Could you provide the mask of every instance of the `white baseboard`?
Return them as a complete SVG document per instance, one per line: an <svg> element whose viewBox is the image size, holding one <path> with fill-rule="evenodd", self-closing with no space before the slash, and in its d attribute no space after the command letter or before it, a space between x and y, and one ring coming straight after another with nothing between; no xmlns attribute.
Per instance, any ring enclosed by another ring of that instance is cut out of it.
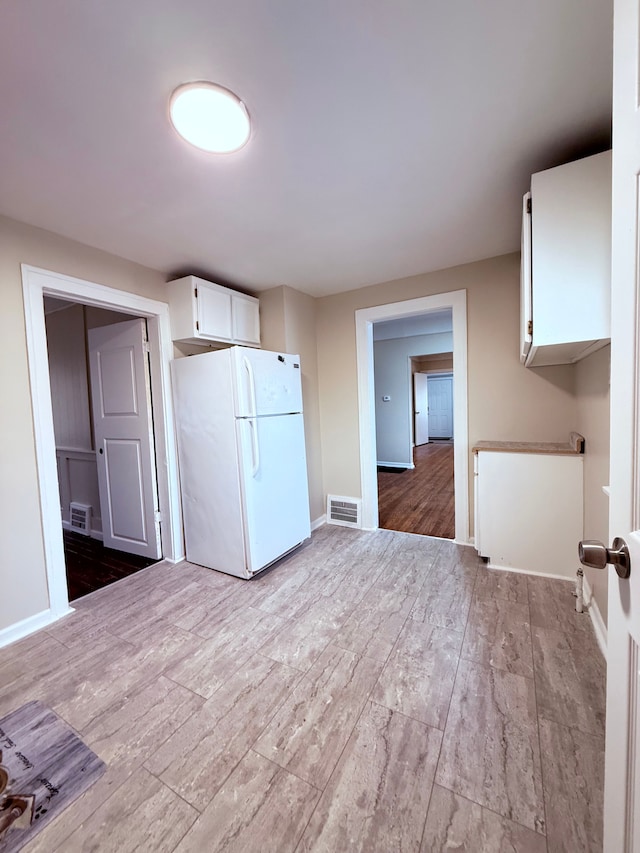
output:
<svg viewBox="0 0 640 853"><path fill-rule="evenodd" d="M575 577L571 577L554 573L542 572L530 570L526 570L518 568L501 565L497 565L490 562L485 564L486 568L499 571L503 571L516 573L540 577L544 577L554 579L575 583Z"/></svg>
<svg viewBox="0 0 640 853"><path fill-rule="evenodd" d="M598 605L586 576L583 579L583 598L588 608L588 612L591 619L598 644L601 651L606 661L607 658L608 636L607 627L603 619Z"/></svg>
<svg viewBox="0 0 640 853"><path fill-rule="evenodd" d="M186 560L186 555L181 555L174 558L163 557L161 560L162 561L172 565L176 565ZM151 565L156 565L155 563Z"/></svg>
<svg viewBox="0 0 640 853"><path fill-rule="evenodd" d="M73 612L73 608L69 607L65 612L55 614L50 610L44 611L0 630L0 648L7 646L21 639L56 622L61 618Z"/></svg>
<svg viewBox="0 0 640 853"><path fill-rule="evenodd" d="M103 541L103 534L101 530L91 529L89 537L98 540ZM74 532L80 532L71 527L70 521L62 520L62 529Z"/></svg>
<svg viewBox="0 0 640 853"><path fill-rule="evenodd" d="M413 462L402 463L381 461L377 461L376 465L378 466L396 468L404 470L405 469L415 469L415 466Z"/></svg>
<svg viewBox="0 0 640 853"><path fill-rule="evenodd" d="M319 517L311 522L311 530L312 532L319 528L323 526L327 523L327 518L325 513Z"/></svg>

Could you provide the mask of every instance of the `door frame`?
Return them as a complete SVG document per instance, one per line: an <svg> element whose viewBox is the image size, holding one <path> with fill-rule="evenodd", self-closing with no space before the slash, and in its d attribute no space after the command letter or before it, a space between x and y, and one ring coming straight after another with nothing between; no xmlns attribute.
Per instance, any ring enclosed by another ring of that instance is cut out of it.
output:
<svg viewBox="0 0 640 853"><path fill-rule="evenodd" d="M376 455L373 324L383 320L401 319L448 308L452 309L453 333L453 372L456 377L454 385L454 475L455 499L455 542L469 545L469 468L467 374L467 321L466 290L459 290L363 309L355 310L360 456L360 468L362 507L362 526L366 529L378 529L378 505Z"/></svg>
<svg viewBox="0 0 640 853"><path fill-rule="evenodd" d="M75 301L87 305L147 318L149 348L159 505L162 519L161 532L163 559L176 564L184 558L184 552L179 488L177 455L170 381L170 362L173 355L168 304L133 293L24 264L20 266L22 273L26 336L41 518L50 614L55 619L70 612L60 512L60 504L43 297L47 295Z"/></svg>

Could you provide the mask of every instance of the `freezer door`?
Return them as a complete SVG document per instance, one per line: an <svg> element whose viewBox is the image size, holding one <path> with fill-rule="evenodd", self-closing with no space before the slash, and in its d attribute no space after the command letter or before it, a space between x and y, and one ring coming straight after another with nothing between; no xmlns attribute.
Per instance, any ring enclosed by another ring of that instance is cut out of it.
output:
<svg viewBox="0 0 640 853"><path fill-rule="evenodd" d="M251 417L302 412L302 394L300 360L300 356L242 347L232 348L235 378L235 413L237 417Z"/></svg>
<svg viewBox="0 0 640 853"><path fill-rule="evenodd" d="M245 523L245 548L249 572L255 573L310 536L310 523L303 421L301 414L260 418L240 419L236 421L241 459L241 477Z"/></svg>

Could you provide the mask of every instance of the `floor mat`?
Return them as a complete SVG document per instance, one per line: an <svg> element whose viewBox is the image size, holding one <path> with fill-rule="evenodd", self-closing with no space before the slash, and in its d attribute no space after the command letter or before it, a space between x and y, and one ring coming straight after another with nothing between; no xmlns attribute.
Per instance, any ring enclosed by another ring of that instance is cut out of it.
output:
<svg viewBox="0 0 640 853"><path fill-rule="evenodd" d="M38 701L33 701L0 719L0 789L0 828L7 825L13 814L16 818L0 835L0 853L12 853L19 850L35 835L95 782L105 770L105 765L54 712Z"/></svg>

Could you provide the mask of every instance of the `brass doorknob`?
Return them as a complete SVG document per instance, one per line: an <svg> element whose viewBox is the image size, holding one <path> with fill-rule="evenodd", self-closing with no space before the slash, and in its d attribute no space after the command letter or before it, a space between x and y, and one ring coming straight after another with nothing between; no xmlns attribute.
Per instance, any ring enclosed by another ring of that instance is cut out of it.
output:
<svg viewBox="0 0 640 853"><path fill-rule="evenodd" d="M610 550L602 542L595 540L585 540L580 542L578 548L579 561L584 565L593 568L604 569L608 563L614 566L619 577L624 579L629 577L631 568L629 551L626 543L621 537L615 537Z"/></svg>

